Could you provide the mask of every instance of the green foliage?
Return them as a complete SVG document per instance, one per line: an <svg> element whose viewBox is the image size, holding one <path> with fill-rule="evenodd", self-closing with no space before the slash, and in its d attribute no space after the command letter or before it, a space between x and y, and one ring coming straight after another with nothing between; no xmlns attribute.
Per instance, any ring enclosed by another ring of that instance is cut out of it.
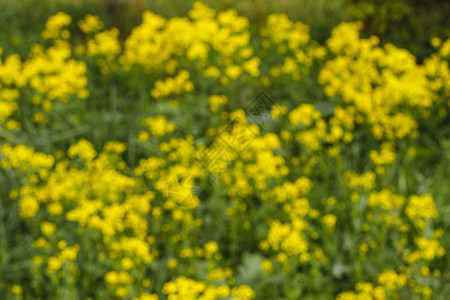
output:
<svg viewBox="0 0 450 300"><path fill-rule="evenodd" d="M327 299L363 292L360 284L369 283L387 293L387 299L444 299L450 291L450 256L441 254L450 252L450 125L448 74L448 52L428 46L432 37L448 37L448 4L444 1L421 2L409 0L381 1L308 0L300 1L211 1L207 4L220 12L232 8L250 21L243 31L251 35L248 45L261 60L256 75L247 70L235 78L226 74L228 65L243 66L248 61L213 45L214 39L205 41L210 50L205 60L189 57L189 47L156 29L150 33L165 41L158 45L137 43L133 46L157 50L152 58L161 66L147 68L143 60L128 64L122 60L134 28L141 25L143 11L150 10L167 18L168 22L187 15L194 1L87 1L44 0L37 6L34 1L0 0L0 40L2 65L10 54L19 54L24 65L38 59L29 52L36 43L59 54L65 52L55 46L61 41L70 48L70 56L60 64L61 72L54 77L40 72L32 76L66 84L61 78L71 59L86 65L86 72L70 82L76 84L86 75L88 96L82 97L84 86L51 101L51 109L45 109L31 80L23 85L0 77L0 91L10 88L19 91L18 108L6 117L19 122L22 128L6 129L5 121L0 131L0 223L0 293L6 299L153 299L151 295L166 299L171 287L204 284L213 291L222 284L244 299L248 285L258 299ZM218 174L197 161L205 146L217 140L217 134L264 89L276 104L274 116L256 136L253 145ZM94 38L76 25L87 14L98 14L107 29L118 27L121 50L115 55L109 39L102 40L108 49L90 55L87 45ZM201 188L198 205L187 209L166 195L167 181L181 169L195 175L192 183ZM71 16L70 39L41 40L47 17L61 11ZM107 220L104 211L125 211L126 216L88 225L82 222L83 209L88 211L97 199L102 206L96 217ZM175 77L186 70L190 78L174 86L167 96L155 97L151 93L159 84ZM48 268L50 259L61 256L61 240L78 249L76 258L66 258L61 267ZM408 262L418 248L416 239L425 237L434 257ZM123 271L134 279L122 296L119 283L114 282L114 272ZM151 250L132 253L117 249L117 243L126 245L143 241ZM52 213L47 199L58 196L64 205L64 214ZM391 282L407 280L391 291L379 276L395 269ZM377 35L382 43L358 37L358 24L340 22L361 19L363 36ZM425 201L428 193L431 198L430 207L407 209L416 197ZM220 78L205 77L205 67L220 67ZM120 141L125 151L105 150L110 141ZM215 110L212 104L217 94L228 99ZM58 225L54 234L44 233L46 221ZM33 204L25 201L30 194L41 202L33 215ZM431 297L415 289L411 282L434 291ZM409 128L407 121L388 123L405 114L415 124ZM434 203L439 216L421 217L422 211L433 210ZM40 152L50 155L55 164L45 166ZM178 93L175 89L193 81L193 89ZM128 222L133 224L112 234L107 230ZM269 16L274 16L272 36L266 32ZM415 56L396 48L383 47L389 43L409 49ZM402 204L386 209L394 197L402 198ZM430 106L420 101L420 95L432 95ZM380 157L392 161L377 163L373 156L387 149ZM416 85L406 88L413 77L424 79ZM178 63L174 71L170 71L171 58ZM14 160L32 164L25 167L14 164ZM150 203L149 209L139 208L139 203ZM232 16L231 26L239 22L238 16ZM292 39L308 40L292 46ZM125 258L131 258L133 266L127 268ZM33 263L37 256L43 258L43 264ZM187 37L195 41L199 31ZM382 94L383 103L372 100ZM174 54L164 61L165 51ZM82 212L69 217L78 207ZM36 246L47 241L50 247ZM35 120L40 113L46 120ZM368 110L364 100L373 104ZM309 246L302 251L302 241ZM332 36L341 29L341 36Z"/></svg>

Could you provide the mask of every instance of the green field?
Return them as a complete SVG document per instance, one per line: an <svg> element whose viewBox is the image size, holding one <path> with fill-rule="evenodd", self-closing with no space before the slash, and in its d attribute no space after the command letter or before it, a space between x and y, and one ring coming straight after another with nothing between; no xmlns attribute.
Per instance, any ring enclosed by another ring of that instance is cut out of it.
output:
<svg viewBox="0 0 450 300"><path fill-rule="evenodd" d="M0 0L0 295L0 299L124 299L128 300L187 299L359 299L450 299L450 18L450 5L447 1L379 0L224 1L62 0Z"/></svg>

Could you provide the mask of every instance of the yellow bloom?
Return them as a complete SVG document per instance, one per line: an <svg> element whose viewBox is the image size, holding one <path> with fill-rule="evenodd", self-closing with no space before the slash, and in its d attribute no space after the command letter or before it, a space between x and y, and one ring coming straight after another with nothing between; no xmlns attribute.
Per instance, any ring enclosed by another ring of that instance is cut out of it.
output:
<svg viewBox="0 0 450 300"><path fill-rule="evenodd" d="M143 293L139 299L140 300L159 300L159 298L158 294L153 294Z"/></svg>
<svg viewBox="0 0 450 300"><path fill-rule="evenodd" d="M117 297L121 298L125 297L128 293L128 290L124 287L119 287L116 289L116 293L115 293Z"/></svg>
<svg viewBox="0 0 450 300"><path fill-rule="evenodd" d="M388 290L392 290L390 291L396 290L401 288L406 284L407 280L407 278L405 274L398 274L394 271L392 270L388 270L383 272L378 275L378 282L382 285Z"/></svg>
<svg viewBox="0 0 450 300"><path fill-rule="evenodd" d="M273 270L273 266L272 262L268 259L264 259L261 264L261 269L265 270L267 273L271 274Z"/></svg>
<svg viewBox="0 0 450 300"><path fill-rule="evenodd" d="M97 153L91 143L84 139L80 139L77 143L70 146L67 152L67 154L70 158L74 158L78 156L82 158L86 161L90 161L94 159L96 157Z"/></svg>
<svg viewBox="0 0 450 300"><path fill-rule="evenodd" d="M10 120L5 124L5 128L8 130L17 130L21 129L21 123L15 120Z"/></svg>
<svg viewBox="0 0 450 300"><path fill-rule="evenodd" d="M212 112L217 112L221 106L225 105L226 104L228 100L226 96L224 95L211 95L208 99L209 104Z"/></svg>
<svg viewBox="0 0 450 300"><path fill-rule="evenodd" d="M62 261L59 258L55 257L50 257L47 262L48 262L48 270L51 274L52 273L59 270L60 269L62 265Z"/></svg>
<svg viewBox="0 0 450 300"><path fill-rule="evenodd" d="M171 78L166 78L164 81L160 80L156 81L155 85L151 92L151 96L158 100L165 97L172 95L180 95L192 91L194 87L193 82L189 80L190 75L188 71L182 69L175 77Z"/></svg>
<svg viewBox="0 0 450 300"><path fill-rule="evenodd" d="M332 214L329 214L322 217L322 222L327 226L330 228L334 228L337 220L336 216Z"/></svg>
<svg viewBox="0 0 450 300"><path fill-rule="evenodd" d="M221 72L220 71L217 67L214 66L210 66L203 72L203 76L206 78L219 78L221 76Z"/></svg>
<svg viewBox="0 0 450 300"><path fill-rule="evenodd" d="M143 125L148 126L149 130L149 132L155 136L159 137L169 133L172 133L176 128L176 124L171 122L167 122L166 117L167 116L161 115L160 115L156 117L149 117L145 119L142 121ZM138 138L140 140L144 140L148 137L140 134Z"/></svg>
<svg viewBox="0 0 450 300"><path fill-rule="evenodd" d="M85 34L94 33L100 31L103 27L104 25L99 16L95 15L87 14L84 19L79 21L78 25L82 32L87 33Z"/></svg>
<svg viewBox="0 0 450 300"><path fill-rule="evenodd" d="M21 295L23 292L23 290L21 286L19 285L13 285L11 289L11 292L16 295Z"/></svg>
<svg viewBox="0 0 450 300"><path fill-rule="evenodd" d="M45 30L42 33L42 38L47 39L59 39L62 28L70 24L72 20L70 16L62 12L58 12L58 13L50 17L49 18L45 26Z"/></svg>
<svg viewBox="0 0 450 300"><path fill-rule="evenodd" d="M290 112L288 116L291 124L295 126L301 124L305 126L311 126L314 120L316 120L320 118L321 114L319 111L315 110L315 109L314 105L310 104L301 104L300 106Z"/></svg>
<svg viewBox="0 0 450 300"><path fill-rule="evenodd" d="M204 246L205 249L207 253L212 254L217 253L219 249L219 248L216 242L215 241L211 241L207 243Z"/></svg>
<svg viewBox="0 0 450 300"><path fill-rule="evenodd" d="M35 199L28 196L26 197L21 199L19 203L19 213L22 219L23 218L31 218L35 216L39 209L39 204L36 199Z"/></svg>
<svg viewBox="0 0 450 300"><path fill-rule="evenodd" d="M437 218L438 214L435 203L434 203L432 195L429 194L425 194L420 196L414 195L410 197L405 211L408 217L413 220L416 220L432 218Z"/></svg>
<svg viewBox="0 0 450 300"><path fill-rule="evenodd" d="M124 270L129 270L133 267L134 263L130 258L126 257L121 260L121 265Z"/></svg>
<svg viewBox="0 0 450 300"><path fill-rule="evenodd" d="M63 211L63 206L58 202L54 202L49 204L48 204L47 208L50 214L55 215L61 215Z"/></svg>
<svg viewBox="0 0 450 300"><path fill-rule="evenodd" d="M247 300L254 299L256 295L255 294L251 287L247 285L240 285L242 286L234 287L231 291L231 295L235 296L239 299L243 300Z"/></svg>
<svg viewBox="0 0 450 300"><path fill-rule="evenodd" d="M441 39L437 37L433 37L432 39L431 37L430 43L434 48L438 48L442 43L442 40Z"/></svg>
<svg viewBox="0 0 450 300"><path fill-rule="evenodd" d="M177 260L175 259L171 259L167 262L167 266L172 269L176 267L177 265Z"/></svg>
<svg viewBox="0 0 450 300"><path fill-rule="evenodd" d="M53 235L53 234L56 230L56 225L53 223L45 221L42 221L40 225L41 230L45 235L49 236Z"/></svg>

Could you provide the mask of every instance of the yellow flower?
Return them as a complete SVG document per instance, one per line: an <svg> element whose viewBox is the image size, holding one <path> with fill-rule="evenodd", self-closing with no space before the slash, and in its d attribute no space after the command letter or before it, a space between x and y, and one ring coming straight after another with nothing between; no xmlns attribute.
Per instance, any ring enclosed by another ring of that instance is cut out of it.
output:
<svg viewBox="0 0 450 300"><path fill-rule="evenodd" d="M230 78L234 80L238 78L239 77L241 73L241 69L237 66L229 66L225 68L225 74Z"/></svg>
<svg viewBox="0 0 450 300"><path fill-rule="evenodd" d="M142 121L143 125L148 126L149 130L150 133L154 135L159 137L169 133L172 133L176 128L176 124L171 122L167 122L166 117L167 116L161 115L160 115L156 117L149 117L145 119ZM147 136L141 136L141 133L138 138L138 140L144 140L149 137Z"/></svg>
<svg viewBox="0 0 450 300"><path fill-rule="evenodd" d="M72 261L76 259L78 251L79 251L79 246L77 245L75 246L66 248L61 251L60 258L66 260L70 260Z"/></svg>
<svg viewBox="0 0 450 300"><path fill-rule="evenodd" d="M60 269L62 265L62 261L59 258L55 257L50 257L47 262L48 262L48 270L51 274L52 273L59 270Z"/></svg>
<svg viewBox="0 0 450 300"><path fill-rule="evenodd" d="M402 195L397 195L393 193L389 190L385 189L381 191L377 193L378 192L372 192L369 196L367 203L368 206L380 206L387 210L391 210L392 209L401 207L404 205L405 199Z"/></svg>
<svg viewBox="0 0 450 300"><path fill-rule="evenodd" d="M150 139L150 135L149 132L145 131L140 131L137 136L137 141L140 142L144 142L149 140Z"/></svg>
<svg viewBox="0 0 450 300"><path fill-rule="evenodd" d="M115 293L117 297L121 298L125 297L128 293L128 290L124 287L119 287L116 289L116 293Z"/></svg>
<svg viewBox="0 0 450 300"><path fill-rule="evenodd" d="M49 236L53 235L53 234L56 230L56 225L53 223L45 221L42 221L40 225L41 230L45 235Z"/></svg>
<svg viewBox="0 0 450 300"><path fill-rule="evenodd" d="M15 120L10 120L5 124L5 128L8 130L17 130L21 129L21 123Z"/></svg>
<svg viewBox="0 0 450 300"><path fill-rule="evenodd" d="M11 292L16 295L21 295L23 292L23 290L21 286L19 285L13 285L11 289Z"/></svg>
<svg viewBox="0 0 450 300"><path fill-rule="evenodd" d="M208 280L211 281L219 281L227 278L227 276L224 270L220 268L216 268L208 272L207 277Z"/></svg>
<svg viewBox="0 0 450 300"><path fill-rule="evenodd" d="M347 171L343 174L344 180L345 178L347 182L347 186L352 189L356 188L361 187L365 190L370 190L375 186L375 182L376 176L374 172L370 171L366 172L363 174L359 175L355 173L352 171Z"/></svg>
<svg viewBox="0 0 450 300"><path fill-rule="evenodd" d="M251 76L256 77L260 76L260 72L259 67L261 63L260 58L256 57L253 57L243 64L243 69L251 75Z"/></svg>
<svg viewBox="0 0 450 300"><path fill-rule="evenodd" d="M70 16L62 12L58 12L58 13L54 15L49 17L47 22L45 26L45 30L42 33L42 38L47 39L59 39L62 28L70 24L72 20Z"/></svg>
<svg viewBox="0 0 450 300"><path fill-rule="evenodd" d="M121 46L120 42L118 38L119 34L119 30L117 28L113 28L96 34L92 39L88 39L86 46L86 54L89 56L93 56L100 55L107 58L109 60L113 60L116 56L120 54L121 50ZM102 67L101 60L99 60L98 63L100 67Z"/></svg>
<svg viewBox="0 0 450 300"><path fill-rule="evenodd" d="M41 237L37 239L38 240L33 241L33 246L36 248L49 248L50 246L50 244L45 238Z"/></svg>
<svg viewBox="0 0 450 300"><path fill-rule="evenodd" d="M214 241L210 241L204 245L205 251L209 254L213 254L218 252L219 248L216 242Z"/></svg>
<svg viewBox="0 0 450 300"><path fill-rule="evenodd" d="M175 259L171 259L167 262L167 266L172 269L176 267L177 265L177 260Z"/></svg>
<svg viewBox="0 0 450 300"><path fill-rule="evenodd" d="M220 71L217 67L213 66L209 66L205 71L204 69L203 76L206 78L219 78L221 76L221 72Z"/></svg>
<svg viewBox="0 0 450 300"><path fill-rule="evenodd" d="M110 141L106 143L104 147L104 151L111 152L119 154L123 153L126 149L126 145L123 143L115 141Z"/></svg>
<svg viewBox="0 0 450 300"><path fill-rule="evenodd" d="M430 269L428 267L424 266L422 266L419 271L420 273L421 274L425 276L429 276L430 274Z"/></svg>
<svg viewBox="0 0 450 300"><path fill-rule="evenodd" d="M385 300L386 298L386 294L384 289L382 288L384 287L377 286L379 287L375 287L372 291L372 294L375 300Z"/></svg>
<svg viewBox="0 0 450 300"><path fill-rule="evenodd" d="M273 105L271 109L270 114L272 118L273 119L277 119L284 115L288 112L288 108L285 106L280 105L276 104L274 105Z"/></svg>
<svg viewBox="0 0 450 300"><path fill-rule="evenodd" d="M438 214L435 203L434 204L433 198L431 194L425 194L420 196L414 195L410 197L405 211L408 217L413 220L417 220L433 218L437 218Z"/></svg>
<svg viewBox="0 0 450 300"><path fill-rule="evenodd" d="M327 226L330 228L334 228L337 220L336 216L332 214L329 214L322 217L322 222Z"/></svg>
<svg viewBox="0 0 450 300"><path fill-rule="evenodd" d="M378 282L382 285L388 290L389 290L393 291L401 288L406 284L407 280L407 278L405 274L398 274L394 271L392 270L388 270L383 272L378 275Z"/></svg>
<svg viewBox="0 0 450 300"><path fill-rule="evenodd" d="M39 209L39 204L36 199L35 199L28 196L23 198L22 198L19 203L19 213L22 219L23 218L31 218L35 216Z"/></svg>
<svg viewBox="0 0 450 300"><path fill-rule="evenodd" d="M129 270L133 267L134 263L130 258L126 257L121 260L121 265L124 270Z"/></svg>
<svg viewBox="0 0 450 300"><path fill-rule="evenodd" d="M217 112L221 106L225 105L226 104L228 100L226 96L224 95L211 95L208 99L209 104L210 106L210 110L213 112Z"/></svg>
<svg viewBox="0 0 450 300"><path fill-rule="evenodd" d="M111 271L105 274L105 281L111 284L115 284L119 282L119 276L117 272L115 271Z"/></svg>
<svg viewBox="0 0 450 300"><path fill-rule="evenodd" d="M272 262L268 259L264 259L261 264L261 269L265 270L267 273L271 274L273 270L273 266Z"/></svg>
<svg viewBox="0 0 450 300"><path fill-rule="evenodd" d="M155 85L151 92L151 96L158 100L165 97L172 95L180 95L192 91L194 87L193 82L189 80L190 75L188 71L182 69L176 76L172 78L168 78L163 81L161 80L156 81Z"/></svg>
<svg viewBox="0 0 450 300"><path fill-rule="evenodd" d="M432 39L431 37L430 43L434 48L438 48L442 43L442 40L441 39L437 37L433 37Z"/></svg>
<svg viewBox="0 0 450 300"><path fill-rule="evenodd" d="M53 203L48 204L47 208L50 214L55 215L61 215L63 211L63 207L61 203L57 202L53 202Z"/></svg>
<svg viewBox="0 0 450 300"><path fill-rule="evenodd" d="M314 120L316 120L320 118L321 117L321 113L315 109L314 105L310 104L301 104L300 106L290 112L288 116L291 124L295 126L301 124L305 126L311 126Z"/></svg>
<svg viewBox="0 0 450 300"><path fill-rule="evenodd" d="M208 45L202 42L195 41L191 46L190 46L186 54L187 58L191 60L195 60L198 59L203 60L207 58L208 57L209 49Z"/></svg>
<svg viewBox="0 0 450 300"><path fill-rule="evenodd" d="M67 246L67 242L64 240L60 240L62 241L59 241L57 245L59 249L63 249Z"/></svg>
<svg viewBox="0 0 450 300"><path fill-rule="evenodd" d="M380 152L374 151L375 150L370 151L369 155L372 161L373 161L375 165L385 165L392 164L395 162L396 156L394 149L393 151L393 146L390 144L385 144L387 143L383 144L382 144Z"/></svg>
<svg viewBox="0 0 450 300"><path fill-rule="evenodd" d="M429 298L427 299L431 298L432 294L432 289L430 287L426 286L425 288L424 286L422 293L425 297L425 298Z"/></svg>
<svg viewBox="0 0 450 300"><path fill-rule="evenodd" d="M256 295L255 294L251 287L247 285L240 285L242 286L234 287L231 291L231 295L236 296L238 299L243 300L247 300L254 299Z"/></svg>
<svg viewBox="0 0 450 300"><path fill-rule="evenodd" d="M82 32L87 33L85 34L94 33L100 31L103 27L104 25L99 16L95 15L87 14L84 19L79 21L78 25Z"/></svg>
<svg viewBox="0 0 450 300"><path fill-rule="evenodd" d="M151 283L149 279L144 279L142 282L142 286L145 287L149 287Z"/></svg>
<svg viewBox="0 0 450 300"><path fill-rule="evenodd" d="M78 156L82 158L86 161L90 161L94 159L96 157L97 153L94 148L94 147L91 143L84 139L80 139L77 143L70 146L67 152L67 154L70 158L74 158Z"/></svg>
<svg viewBox="0 0 450 300"><path fill-rule="evenodd" d="M158 294L153 294L143 293L139 299L140 300L159 300L159 298Z"/></svg>

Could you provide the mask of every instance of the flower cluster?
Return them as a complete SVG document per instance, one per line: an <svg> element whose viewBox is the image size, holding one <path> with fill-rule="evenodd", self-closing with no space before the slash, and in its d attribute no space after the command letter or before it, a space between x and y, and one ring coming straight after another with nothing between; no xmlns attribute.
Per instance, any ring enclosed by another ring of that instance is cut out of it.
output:
<svg viewBox="0 0 450 300"><path fill-rule="evenodd" d="M168 78L163 81L156 81L155 86L151 92L152 97L159 100L159 99L167 97L171 95L178 96L188 92L192 91L194 87L193 82L189 80L189 72L185 70L181 70L176 76L172 78Z"/></svg>
<svg viewBox="0 0 450 300"><path fill-rule="evenodd" d="M429 117L430 108L441 99L429 89L432 85L427 74L427 67L417 64L413 55L407 51L388 44L383 47L379 45L379 40L375 35L365 40L358 37L362 23L344 23L333 29L331 37L327 42L328 47L334 58L326 63L325 67L320 72L318 81L324 85L325 92L331 99L339 95L346 107L354 107L354 116L370 125L373 136L377 139L400 139L410 136L416 136L418 123L413 115L404 112L399 107L406 106L418 109L422 117Z"/></svg>
<svg viewBox="0 0 450 300"><path fill-rule="evenodd" d="M232 80L236 79L245 72L254 77L258 77L260 73L259 69L260 59L254 56L254 51L250 44L250 35L248 31L249 23L248 19L238 16L236 11L232 9L217 13L213 9L198 1L188 13L189 18L179 18L167 19L148 11L143 14L143 21L141 25L135 28L125 42L125 50L120 60L125 68L130 68L134 65L139 65L147 72L160 72L173 74L177 68L186 68L185 62L179 58L186 57L190 63L195 62L204 77L219 79L222 84L227 84Z"/></svg>
<svg viewBox="0 0 450 300"><path fill-rule="evenodd" d="M41 108L31 108L30 118L37 123L44 123L49 121L48 115L53 106L52 101L57 100L63 102L67 102L74 96L81 99L87 98L89 94L87 88L86 63L72 58L72 48L67 40L70 36L70 32L63 28L71 23L71 17L63 13L59 13L50 18L46 25L46 30L41 34L45 38L52 39L53 45L46 49L40 44L35 44L31 47L28 59L22 60L18 54L9 55L3 62L0 58L0 105L1 109L0 116L0 124L6 123L5 127L9 130L16 130L21 128L20 122L15 119L15 113L22 102L21 95L28 95L28 86L34 93L27 97L32 104Z"/></svg>
<svg viewBox="0 0 450 300"><path fill-rule="evenodd" d="M299 81L302 75L308 73L315 59L321 59L327 54L324 48L311 40L309 33L309 27L301 22L292 22L285 14L272 14L268 16L266 26L261 31L262 40L261 41L264 51L262 56L267 56L272 51L277 51L277 63L271 64L270 73L274 78L288 78L294 81Z"/></svg>
<svg viewBox="0 0 450 300"><path fill-rule="evenodd" d="M429 169L436 157L447 158L432 151L445 151L445 130L430 134L436 126L445 127L448 112L450 41L432 40L436 51L419 65L412 53L389 44L381 45L378 37L360 38L361 23L343 23L335 28L324 46L311 39L308 25L290 20L285 14L270 14L255 34L250 28L250 21L232 9L217 12L198 0L184 17L166 18L146 10L139 25L121 42L117 28L105 28L99 16L87 15L78 22L83 42L73 47L68 28L73 18L63 12L50 17L41 36L46 42L32 45L27 59L15 54L0 58L0 192L13 216L20 217L30 268L26 283L21 279L8 286L8 294L18 298L119 299L260 299L279 298L396 299L404 296L428 299L443 287L445 246L441 208L444 191L437 195L427 177L437 178ZM263 87L271 87L279 99L246 101L250 83ZM309 98L291 95L299 88L305 88ZM432 158L430 165L422 166L415 157ZM311 84L322 92L306 90Z"/></svg>

